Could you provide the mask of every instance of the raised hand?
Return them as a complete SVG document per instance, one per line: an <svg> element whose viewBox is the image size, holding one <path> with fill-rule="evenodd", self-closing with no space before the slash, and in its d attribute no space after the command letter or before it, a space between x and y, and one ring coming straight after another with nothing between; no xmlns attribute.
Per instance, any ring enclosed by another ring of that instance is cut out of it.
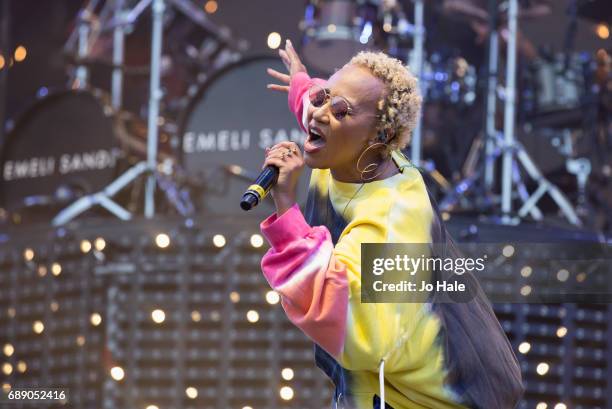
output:
<svg viewBox="0 0 612 409"><path fill-rule="evenodd" d="M306 72L306 69L297 53L293 47L291 41L287 39L286 42L285 49L279 49L279 56L290 74L285 74L270 68L267 69L267 73L282 84L268 84L266 88L278 91L287 92L289 91L289 85L293 76L300 72Z"/></svg>

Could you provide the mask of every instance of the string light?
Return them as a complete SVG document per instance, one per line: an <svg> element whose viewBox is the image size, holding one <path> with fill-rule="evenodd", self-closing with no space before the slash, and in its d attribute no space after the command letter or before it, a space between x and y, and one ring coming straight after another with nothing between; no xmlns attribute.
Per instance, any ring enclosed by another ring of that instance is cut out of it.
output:
<svg viewBox="0 0 612 409"><path fill-rule="evenodd" d="M291 400L294 396L294 392L292 388L288 386L285 386L281 388L279 392L280 396L283 400Z"/></svg>
<svg viewBox="0 0 612 409"><path fill-rule="evenodd" d="M80 248L83 253L87 253L91 250L92 246L91 242L90 242L87 240L82 240L80 244Z"/></svg>
<svg viewBox="0 0 612 409"><path fill-rule="evenodd" d="M263 245L264 241L262 236L258 234L253 234L250 239L250 241L251 245L255 248L259 248Z"/></svg>
<svg viewBox="0 0 612 409"><path fill-rule="evenodd" d="M25 373L27 369L27 365L23 360L19 360L17 364L17 368L18 372L23 373Z"/></svg>
<svg viewBox="0 0 612 409"><path fill-rule="evenodd" d="M226 245L226 240L224 236L220 234L216 234L213 238L213 243L215 247L220 248Z"/></svg>
<svg viewBox="0 0 612 409"><path fill-rule="evenodd" d="M151 312L151 315L152 319L155 323L159 324L163 323L165 320L166 316L164 311L160 309L156 309Z"/></svg>
<svg viewBox="0 0 612 409"><path fill-rule="evenodd" d="M272 32L268 34L267 40L267 44L270 49L276 49L280 46L282 39L279 33L275 32Z"/></svg>
<svg viewBox="0 0 612 409"><path fill-rule="evenodd" d="M24 61L27 55L27 49L23 46L21 45L17 47L14 52L14 58L16 62L19 62Z"/></svg>
<svg viewBox="0 0 612 409"><path fill-rule="evenodd" d="M528 342L522 342L519 346L518 348L519 352L523 354L527 354L530 351L531 347L530 343Z"/></svg>
<svg viewBox="0 0 612 409"><path fill-rule="evenodd" d="M106 246L106 243L104 239L100 237L98 238L96 238L94 242L94 246L97 251L103 251Z"/></svg>
<svg viewBox="0 0 612 409"><path fill-rule="evenodd" d="M557 275L557 279L562 282L564 282L568 280L570 274L568 270L564 269L562 269L558 271Z"/></svg>
<svg viewBox="0 0 612 409"><path fill-rule="evenodd" d="M567 409L567 406L563 403L559 402L561 403L557 403L554 407L554 409Z"/></svg>
<svg viewBox="0 0 612 409"><path fill-rule="evenodd" d="M59 306L58 302L54 301L53 300L50 304L50 308L52 312L57 312L59 308Z"/></svg>
<svg viewBox="0 0 612 409"><path fill-rule="evenodd" d="M44 277L47 273L47 270L46 266L42 265L41 264L38 268L38 274L40 277Z"/></svg>
<svg viewBox="0 0 612 409"><path fill-rule="evenodd" d="M78 335L76 338L76 343L78 346L82 346L84 345L86 341L84 336L82 335Z"/></svg>
<svg viewBox="0 0 612 409"><path fill-rule="evenodd" d="M604 40L609 38L610 36L610 32L609 28L606 24L602 23L599 23L596 28L596 32L599 38Z"/></svg>
<svg viewBox="0 0 612 409"><path fill-rule="evenodd" d="M200 322L202 317L201 318L201 313L198 311L195 310L191 312L191 319L195 322Z"/></svg>
<svg viewBox="0 0 612 409"><path fill-rule="evenodd" d="M35 255L35 254L32 248L28 248L24 250L23 256L26 261L32 261Z"/></svg>
<svg viewBox="0 0 612 409"><path fill-rule="evenodd" d="M11 364L9 363L4 363L2 366L2 372L7 376L12 374L13 370L13 368Z"/></svg>
<svg viewBox="0 0 612 409"><path fill-rule="evenodd" d="M542 376L549 372L550 367L547 363L543 362L542 362L537 365L536 370L537 373Z"/></svg>
<svg viewBox="0 0 612 409"><path fill-rule="evenodd" d="M528 285L526 285L522 287L520 291L521 295L526 296L527 296L531 293L532 289L532 287Z"/></svg>
<svg viewBox="0 0 612 409"><path fill-rule="evenodd" d="M530 276L532 273L532 268L529 266L524 266L521 270L520 275L521 273L521 276L525 277L525 278Z"/></svg>
<svg viewBox="0 0 612 409"><path fill-rule="evenodd" d="M0 54L0 70L2 70L4 68L5 64L5 60L4 56Z"/></svg>
<svg viewBox="0 0 612 409"><path fill-rule="evenodd" d="M148 409L159 409L158 406L154 405L149 405L145 408Z"/></svg>
<svg viewBox="0 0 612 409"><path fill-rule="evenodd" d="M568 331L566 327L562 326L557 329L556 334L559 338L563 338L567 333Z"/></svg>
<svg viewBox="0 0 612 409"><path fill-rule="evenodd" d="M281 371L281 375L283 379L289 381L293 379L294 377L294 371L290 368L285 368Z"/></svg>
<svg viewBox="0 0 612 409"><path fill-rule="evenodd" d="M213 0L209 0L205 3L204 7L205 11L210 14L214 14L217 10L218 9L218 5L217 1Z"/></svg>
<svg viewBox="0 0 612 409"><path fill-rule="evenodd" d="M102 320L102 318L100 314L96 312L93 312L90 317L90 321L93 326L98 326L101 324Z"/></svg>
<svg viewBox="0 0 612 409"><path fill-rule="evenodd" d="M265 298L268 303L273 305L278 303L280 300L280 296L277 292L273 290L269 290L266 294Z"/></svg>
<svg viewBox="0 0 612 409"><path fill-rule="evenodd" d="M232 291L229 295L230 300L234 303L238 303L240 300L240 295L238 292L234 291Z"/></svg>
<svg viewBox="0 0 612 409"><path fill-rule="evenodd" d="M111 368L110 373L111 377L116 381L120 381L124 379L125 375L125 373L122 367L118 366L115 366Z"/></svg>
<svg viewBox="0 0 612 409"><path fill-rule="evenodd" d="M257 311L253 310L249 310L246 315L247 316L247 320L251 323L256 323L259 319L259 315Z"/></svg>
<svg viewBox="0 0 612 409"><path fill-rule="evenodd" d="M62 268L60 264L56 262L54 263L53 263L51 267L51 271L54 276L59 276L61 273L62 272Z"/></svg>
<svg viewBox="0 0 612 409"><path fill-rule="evenodd" d="M536 405L536 409L547 409L547 404L544 402L540 402Z"/></svg>
<svg viewBox="0 0 612 409"><path fill-rule="evenodd" d="M32 326L33 330L36 334L41 334L44 330L44 325L42 321L38 320L34 322Z"/></svg>
<svg viewBox="0 0 612 409"><path fill-rule="evenodd" d="M188 387L185 392L186 392L186 394L190 399L194 399L197 398L198 394L198 392L196 388L192 387Z"/></svg>
<svg viewBox="0 0 612 409"><path fill-rule="evenodd" d="M502 254L505 256L503 257L509 258L513 256L515 251L515 248L511 245L507 245L503 247Z"/></svg>
<svg viewBox="0 0 612 409"><path fill-rule="evenodd" d="M8 391L9 393L11 389L11 385L8 383L3 383L2 388L3 392L8 394Z"/></svg>
<svg viewBox="0 0 612 409"><path fill-rule="evenodd" d="M12 344L8 343L4 345L3 349L3 353L8 357L12 356L14 352L14 348Z"/></svg>
<svg viewBox="0 0 612 409"><path fill-rule="evenodd" d="M168 247L170 244L170 238L167 234L163 233L161 233L156 236L155 241L155 242L158 247L163 249Z"/></svg>

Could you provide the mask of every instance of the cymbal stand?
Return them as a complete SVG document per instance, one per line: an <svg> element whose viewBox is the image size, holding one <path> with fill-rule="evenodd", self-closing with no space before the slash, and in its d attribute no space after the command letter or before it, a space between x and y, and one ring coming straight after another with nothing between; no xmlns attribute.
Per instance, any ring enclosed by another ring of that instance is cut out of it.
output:
<svg viewBox="0 0 612 409"><path fill-rule="evenodd" d="M509 0L509 23L508 27L509 31L507 50L507 55L505 105L503 153L502 166L502 222L506 224L517 223L517 220L510 216L512 209L512 167L517 158L528 175L538 183L538 187L524 203L518 211L518 217L523 218L533 208L544 194L548 193L570 223L580 226L582 224L571 204L560 190L543 176L522 145L516 142L515 137L516 70L518 20L518 0Z"/></svg>
<svg viewBox="0 0 612 409"><path fill-rule="evenodd" d="M52 224L56 226L65 224L93 206L100 205L122 220L130 220L133 214L110 198L143 174L148 174L145 190L145 217L152 218L155 212L154 195L156 184L158 132L157 120L159 112L159 103L162 96L162 91L160 87L163 18L165 7L165 0L152 0L153 21L152 34L151 62L150 90L148 120L147 151L147 160L140 162L132 167L101 191L80 198L63 210L52 220ZM117 53L117 60L119 60L119 53ZM116 4L121 5L122 1Z"/></svg>
<svg viewBox="0 0 612 409"><path fill-rule="evenodd" d="M100 0L91 0L79 11L78 20L76 27L77 43L77 56L79 60L82 60L88 56L91 44L89 39L94 18L94 11ZM78 62L72 82L72 88L85 89L87 85L89 73L88 67Z"/></svg>
<svg viewBox="0 0 612 409"><path fill-rule="evenodd" d="M170 187L167 181L157 171L158 126L159 106L163 93L161 87L161 68L163 21L166 4L170 4L187 16L202 28L220 40L227 48L242 51L248 46L246 42L233 40L229 31L223 28L219 28L206 17L205 13L186 0L141 0L130 10L124 10L124 0L114 0L106 3L100 14L100 20L92 33L83 31L83 35L79 35L80 43L87 44L83 48L86 52L103 30L113 29L113 75L112 79L113 105L116 109L121 107L123 76L123 43L126 27L133 24L150 4L153 14L148 117L147 150L147 159L136 164L112 182L101 191L80 198L63 210L51 222L56 226L65 224L92 207L100 205L121 220L130 220L133 214L110 198L145 173L147 176L145 191L144 216L151 219L155 214L154 192L157 185L163 190L171 204L183 215L191 214L194 208L188 204L189 198L179 200L174 186ZM92 14L100 0L90 0L85 9ZM74 32L64 48L69 50L74 41ZM114 9L113 18L108 17ZM85 51L79 58L86 57Z"/></svg>
<svg viewBox="0 0 612 409"><path fill-rule="evenodd" d="M490 16L489 27L490 34L489 37L488 66L487 73L488 77L487 88L486 108L485 131L485 171L484 175L485 187L485 194L489 195L492 191L494 183L494 172L495 160L492 156L494 150L497 132L495 124L497 95L497 84L499 51L499 39L498 35L499 17L496 1L490 0L489 9Z"/></svg>
<svg viewBox="0 0 612 409"><path fill-rule="evenodd" d="M113 53L112 58L113 64L111 88L111 99L112 107L117 111L121 109L123 92L123 69L121 68L124 62L124 42L125 38L126 24L117 24L113 30ZM125 0L114 0L115 6L113 19L116 21L120 21L123 17L124 4Z"/></svg>
<svg viewBox="0 0 612 409"><path fill-rule="evenodd" d="M520 219L530 214L537 220L542 220L541 212L537 207L537 203L545 193L549 194L569 222L578 226L582 224L571 204L560 190L553 184L546 179L523 147L515 138L516 69L518 18L518 0L509 0L508 19L508 34L506 76L506 87L504 91L504 118L503 137L495 128L495 107L496 79L490 78L497 70L497 62L499 51L497 40L490 39L489 74L487 101L486 134L487 138L485 145L485 195L489 193L493 187L494 169L495 160L502 155L501 196L501 222L505 224L518 224ZM462 196L470 189L474 188L476 179L480 177L480 172L458 183L442 202L441 209L448 210ZM529 177L539 184L537 188L531 195L527 190L521 176L518 165L520 163ZM516 192L523 203L522 207L517 211L518 218L512 216L513 181L516 186ZM497 30L492 29L489 34L497 36ZM466 188L466 181L474 182Z"/></svg>
<svg viewBox="0 0 612 409"><path fill-rule="evenodd" d="M444 211L452 211L457 204L469 191L477 190L476 194L482 196L489 202L494 202L493 193L495 170L495 162L501 153L498 148L500 133L496 128L496 121L499 51L499 13L497 0L489 0L489 43L488 52L486 96L486 107L484 125L485 131L483 156L483 144L475 148L475 152L471 152L464 166L464 178L455 184L447 193L440 204L440 209ZM484 186L479 186L478 182L483 178L483 168L484 166ZM476 167L478 161L482 162Z"/></svg>
<svg viewBox="0 0 612 409"><path fill-rule="evenodd" d="M425 87L422 80L423 76L424 42L425 38L424 17L424 0L414 0L414 37L412 57L410 63L412 71L418 80L418 83L421 89L421 93L423 97L423 104L425 99ZM422 121L422 113L419 112L411 143L411 162L417 166L421 165L421 159Z"/></svg>

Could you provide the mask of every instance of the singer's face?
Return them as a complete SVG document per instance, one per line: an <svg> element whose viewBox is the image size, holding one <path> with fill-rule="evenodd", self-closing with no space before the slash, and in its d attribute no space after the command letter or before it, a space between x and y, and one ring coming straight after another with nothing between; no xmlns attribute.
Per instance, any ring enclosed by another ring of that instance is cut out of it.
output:
<svg viewBox="0 0 612 409"><path fill-rule="evenodd" d="M337 180L348 182L361 182L360 174L355 167L360 155L368 145L367 142L375 138L378 124L377 109L378 102L382 97L385 85L366 68L353 65L346 65L332 76L324 86L330 90L331 97L338 96L343 97L350 104L350 113L342 118L337 118L331 113L329 100L319 108L309 105L308 114L309 135L304 146L304 157L306 165L312 168L329 169ZM362 168L372 162L372 157L365 155L360 164Z"/></svg>

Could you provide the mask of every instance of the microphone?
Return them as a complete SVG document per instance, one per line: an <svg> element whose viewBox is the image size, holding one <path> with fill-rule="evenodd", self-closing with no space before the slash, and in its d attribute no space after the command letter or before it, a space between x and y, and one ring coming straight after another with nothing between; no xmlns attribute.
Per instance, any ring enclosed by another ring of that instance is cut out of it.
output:
<svg viewBox="0 0 612 409"><path fill-rule="evenodd" d="M246 211L250 210L259 204L266 196L272 187L277 181L279 173L278 167L269 164L259 175L255 181L254 184L250 185L243 195L241 200L240 207Z"/></svg>

